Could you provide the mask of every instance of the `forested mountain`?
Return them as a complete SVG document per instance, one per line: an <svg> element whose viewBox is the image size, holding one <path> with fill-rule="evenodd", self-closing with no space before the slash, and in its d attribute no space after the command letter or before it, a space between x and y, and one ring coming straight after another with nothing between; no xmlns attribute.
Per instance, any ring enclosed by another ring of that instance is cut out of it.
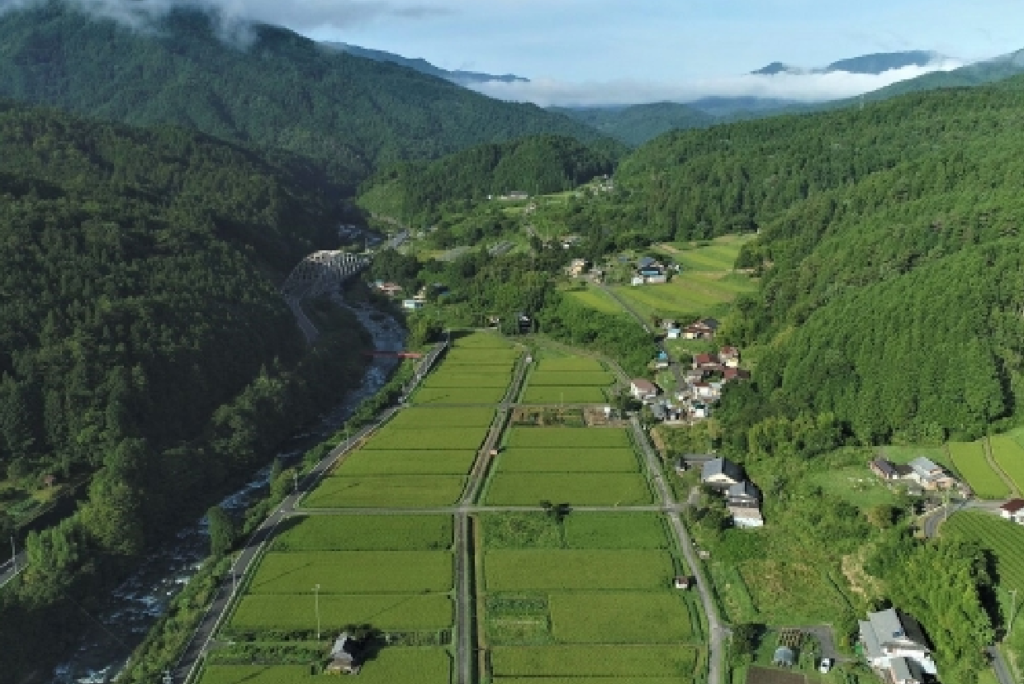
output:
<svg viewBox="0 0 1024 684"><path fill-rule="evenodd" d="M88 496L74 516L26 541L31 567L0 595L0 640L19 645L5 651L1 681L18 681L67 645L62 639L83 617L66 596L85 604L119 575L117 570L188 516L204 511L230 479L266 463L274 446L358 380L362 368L360 331L354 324L311 354L268 274L283 275L301 256L332 234L334 222L304 176L204 135L168 128L145 131L79 120L68 115L0 102L0 445L0 469L5 499L22 490L36 496L49 487L88 481ZM0 532L6 540L12 522L0 507ZM338 354L336 344L354 353Z"/></svg>
<svg viewBox="0 0 1024 684"><path fill-rule="evenodd" d="M877 75L890 70L904 68L910 66L926 66L943 58L941 54L931 51L915 50L885 53L876 53L838 60L825 67L817 68L802 68L776 61L750 73L755 75L798 74L808 74L841 72Z"/></svg>
<svg viewBox="0 0 1024 684"><path fill-rule="evenodd" d="M760 231L738 263L764 272L760 296L741 303L726 332L736 343L767 345L757 373L757 392L750 392L742 412L747 425L771 418L779 440L799 414L834 414L864 443L979 435L990 423L1020 412L1024 399L1022 378L1024 351L1022 231L1024 209L1019 190L1024 173L1019 126L1024 78L996 86L915 94L857 109L806 116L789 116L666 135L623 161L616 176L621 195L607 211L646 228L648 239L692 239L741 230Z"/></svg>
<svg viewBox="0 0 1024 684"><path fill-rule="evenodd" d="M243 45L228 44L218 34L211 17L196 10L176 9L148 30L134 30L112 21L90 17L68 3L55 0L0 14L0 96L49 105L135 125L178 124L226 139L297 152L327 165L336 179L354 186L380 163L437 157L475 144L508 140L533 134L554 133L594 142L601 135L582 124L532 105L500 102L406 68L331 51L292 32L263 25L250 27L250 41Z"/></svg>
<svg viewBox="0 0 1024 684"><path fill-rule="evenodd" d="M460 85L465 86L493 81L509 83L522 82L529 82L529 79L511 74L498 75L479 72L460 70L448 70L440 68L421 58L409 58L394 53L366 48L339 42L325 42L321 45L359 57L376 61L389 62L415 70L422 73L444 79Z"/></svg>
<svg viewBox="0 0 1024 684"><path fill-rule="evenodd" d="M540 136L512 142L478 146L429 163L407 163L383 170L364 185L359 204L372 211L396 216L409 221L432 222L439 207L444 203L483 199L489 195L502 195L517 191L535 195L572 189L602 174L610 174L613 169L613 156L584 145L571 138L552 136Z"/></svg>
<svg viewBox="0 0 1024 684"><path fill-rule="evenodd" d="M707 127L717 122L716 118L688 105L669 102L663 102L625 107L561 108L550 108L551 110L576 119L605 134L633 147L640 145L671 130Z"/></svg>

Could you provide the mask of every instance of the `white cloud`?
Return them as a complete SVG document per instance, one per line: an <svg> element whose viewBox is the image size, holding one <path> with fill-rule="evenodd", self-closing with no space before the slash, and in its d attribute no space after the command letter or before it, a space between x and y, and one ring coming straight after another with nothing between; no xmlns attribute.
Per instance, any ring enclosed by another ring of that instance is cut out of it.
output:
<svg viewBox="0 0 1024 684"><path fill-rule="evenodd" d="M751 96L808 102L823 101L855 96L934 71L948 71L964 65L959 61L945 60L922 67L912 66L887 71L878 75L850 73L846 72L762 75L745 74L737 76L672 82L635 79L620 79L603 82L570 83L549 79L539 79L526 83L506 83L494 81L473 85L474 90L499 99L533 103L543 106L584 106L621 105L668 101L687 102L710 96Z"/></svg>

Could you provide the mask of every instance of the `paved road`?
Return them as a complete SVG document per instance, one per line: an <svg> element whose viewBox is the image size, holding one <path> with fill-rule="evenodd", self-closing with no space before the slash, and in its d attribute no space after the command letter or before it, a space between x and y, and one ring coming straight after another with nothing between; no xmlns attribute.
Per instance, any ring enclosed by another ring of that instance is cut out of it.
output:
<svg viewBox="0 0 1024 684"><path fill-rule="evenodd" d="M22 572L27 565L28 560L26 552L22 551L16 555L16 564L10 559L0 565L0 589L4 586L16 576Z"/></svg>
<svg viewBox="0 0 1024 684"><path fill-rule="evenodd" d="M950 504L946 506L941 506L925 515L921 523L921 528L926 538L937 538L941 526L949 516L963 510L970 510L983 511L998 515L1001 502L995 501L985 501L973 499Z"/></svg>
<svg viewBox="0 0 1024 684"><path fill-rule="evenodd" d="M992 666L1000 684L1016 684L1011 672L1004 659L1000 650L993 645L985 649L991 660Z"/></svg>
<svg viewBox="0 0 1024 684"><path fill-rule="evenodd" d="M663 468L641 427L638 419L634 417L631 422L636 443L640 445L648 469L664 509L671 509L668 515L671 526L688 565L693 573L707 619L709 628L709 659L707 684L721 684L721 666L726 632L721 625L711 592L693 550L693 544L679 516L678 507L671 489L665 480Z"/></svg>
<svg viewBox="0 0 1024 684"><path fill-rule="evenodd" d="M319 332L315 326L310 320L304 311L302 307L300 298L286 297L285 301L292 312L308 344L313 344L319 336Z"/></svg>

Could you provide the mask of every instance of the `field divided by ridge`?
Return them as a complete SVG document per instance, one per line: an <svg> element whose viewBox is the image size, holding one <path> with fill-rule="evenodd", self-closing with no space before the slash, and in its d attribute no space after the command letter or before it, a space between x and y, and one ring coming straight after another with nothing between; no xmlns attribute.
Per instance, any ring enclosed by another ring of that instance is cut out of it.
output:
<svg viewBox="0 0 1024 684"><path fill-rule="evenodd" d="M477 517L482 537L478 582L484 608L482 624L486 641L488 673L494 683L528 682L532 684L573 683L628 681L644 684L691 681L703 650L701 626L692 622L696 615L691 596L672 588L673 576L687 573L669 540L666 521L656 513L570 512L564 516L541 513L486 513Z"/></svg>
<svg viewBox="0 0 1024 684"><path fill-rule="evenodd" d="M1000 499L1008 495L1009 491L1002 479L991 467L985 455L984 446L980 440L975 442L951 442L947 445L952 461L961 475L967 482L977 496L987 499Z"/></svg>

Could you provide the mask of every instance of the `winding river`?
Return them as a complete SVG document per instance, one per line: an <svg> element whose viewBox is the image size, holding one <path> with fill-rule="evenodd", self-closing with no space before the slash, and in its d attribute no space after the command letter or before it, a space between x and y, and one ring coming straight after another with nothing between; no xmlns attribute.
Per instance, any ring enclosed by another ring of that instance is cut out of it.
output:
<svg viewBox="0 0 1024 684"><path fill-rule="evenodd" d="M94 626L83 635L73 653L54 670L51 680L54 684L99 684L114 680L133 650L165 611L169 603L192 578L209 551L209 544L205 518L183 529L165 545L152 550L149 556L129 578L113 591L99 612L89 615ZM278 457L286 460L295 458L333 434L364 400L377 392L386 383L399 360L392 357L374 357L359 388L346 396L343 401L321 417L319 424L312 430L295 435ZM348 305L338 297L334 300L351 310L370 334L377 350L400 351L403 347L406 332L395 319L367 305ZM239 514L266 493L270 469L269 465L253 475L251 480L220 503L225 509Z"/></svg>

